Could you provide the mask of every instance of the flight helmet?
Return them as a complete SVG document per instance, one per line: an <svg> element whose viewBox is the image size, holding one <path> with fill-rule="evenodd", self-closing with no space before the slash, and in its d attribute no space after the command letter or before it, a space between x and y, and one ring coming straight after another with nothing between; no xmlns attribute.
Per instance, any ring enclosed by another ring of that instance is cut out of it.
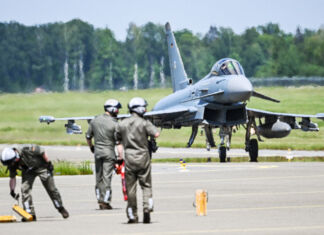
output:
<svg viewBox="0 0 324 235"><path fill-rule="evenodd" d="M146 100L140 97L135 97L131 99L128 105L128 108L131 113L134 112L142 116L146 111L146 106L148 105Z"/></svg>
<svg viewBox="0 0 324 235"><path fill-rule="evenodd" d="M110 113L111 115L116 116L118 113L120 108L122 108L122 107L121 103L117 100L113 99L109 99L105 102L104 107L104 109L105 111Z"/></svg>
<svg viewBox="0 0 324 235"><path fill-rule="evenodd" d="M6 148L2 151L1 160L2 164L5 165L11 165L11 163L15 161L15 160L20 157L19 156L18 152L14 151L14 149L10 148L6 147L8 148Z"/></svg>

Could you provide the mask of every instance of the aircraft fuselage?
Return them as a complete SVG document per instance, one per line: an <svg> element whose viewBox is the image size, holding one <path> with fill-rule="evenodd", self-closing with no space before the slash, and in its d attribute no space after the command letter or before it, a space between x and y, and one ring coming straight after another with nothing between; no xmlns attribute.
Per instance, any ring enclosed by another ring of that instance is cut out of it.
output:
<svg viewBox="0 0 324 235"><path fill-rule="evenodd" d="M216 76L206 77L195 84L191 85L168 96L162 99L157 103L153 109L155 111L161 110L175 106L181 105L182 106L192 106L194 102L194 104L202 103L203 102L216 104L229 105L238 103L243 102L249 99L252 93L253 89L251 82L243 75L231 75L227 76Z"/></svg>

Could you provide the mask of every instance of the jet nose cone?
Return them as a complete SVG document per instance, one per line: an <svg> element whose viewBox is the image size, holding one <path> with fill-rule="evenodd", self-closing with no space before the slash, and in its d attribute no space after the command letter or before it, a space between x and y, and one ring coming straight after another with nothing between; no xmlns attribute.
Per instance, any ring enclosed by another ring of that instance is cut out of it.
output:
<svg viewBox="0 0 324 235"><path fill-rule="evenodd" d="M228 81L227 87L227 91L228 97L231 101L232 102L242 102L248 100L252 94L253 88L251 83L247 78L243 77L241 78L233 78Z"/></svg>

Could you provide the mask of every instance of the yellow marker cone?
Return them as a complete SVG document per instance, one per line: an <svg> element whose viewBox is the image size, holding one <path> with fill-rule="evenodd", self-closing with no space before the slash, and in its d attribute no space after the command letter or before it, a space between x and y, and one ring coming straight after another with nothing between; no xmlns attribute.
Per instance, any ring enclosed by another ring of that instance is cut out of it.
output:
<svg viewBox="0 0 324 235"><path fill-rule="evenodd" d="M291 161L293 158L293 154L292 156L291 150L292 149L288 148L288 153L287 151L286 160L287 158L288 162L292 162Z"/></svg>
<svg viewBox="0 0 324 235"><path fill-rule="evenodd" d="M207 214L207 191L205 190L199 189L197 190L196 191L196 200L195 204L196 208L196 212L197 216L206 216Z"/></svg>
<svg viewBox="0 0 324 235"><path fill-rule="evenodd" d="M187 161L183 160L182 165L183 170L186 170L186 162Z"/></svg>

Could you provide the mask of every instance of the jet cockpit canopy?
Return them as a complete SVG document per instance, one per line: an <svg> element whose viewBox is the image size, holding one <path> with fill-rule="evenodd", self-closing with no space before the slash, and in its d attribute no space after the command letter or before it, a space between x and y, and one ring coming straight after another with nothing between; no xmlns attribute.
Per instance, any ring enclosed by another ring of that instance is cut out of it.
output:
<svg viewBox="0 0 324 235"><path fill-rule="evenodd" d="M233 59L229 58L225 58L216 62L213 66L211 70L211 75L217 76L230 75L244 75L244 71L242 67L239 62Z"/></svg>

